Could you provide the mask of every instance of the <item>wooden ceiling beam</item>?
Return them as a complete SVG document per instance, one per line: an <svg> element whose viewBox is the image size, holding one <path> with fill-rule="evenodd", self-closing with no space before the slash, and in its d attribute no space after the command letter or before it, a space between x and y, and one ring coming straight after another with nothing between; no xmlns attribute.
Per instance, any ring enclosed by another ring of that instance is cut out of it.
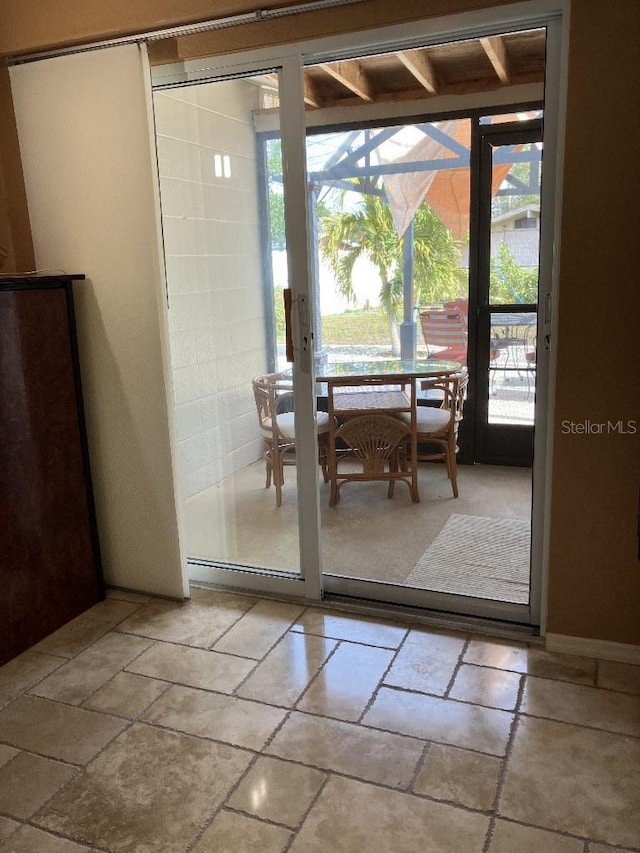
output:
<svg viewBox="0 0 640 853"><path fill-rule="evenodd" d="M375 98L370 81L360 62L353 60L322 64L321 68L342 85L358 96L362 100L371 103Z"/></svg>
<svg viewBox="0 0 640 853"><path fill-rule="evenodd" d="M434 95L438 93L438 81L431 61L426 50L410 50L397 53L397 57L419 83L423 86L425 90Z"/></svg>
<svg viewBox="0 0 640 853"><path fill-rule="evenodd" d="M303 82L304 100L305 104L313 108L320 108L325 105L325 99L321 93L321 89L317 82L305 73L303 76Z"/></svg>
<svg viewBox="0 0 640 853"><path fill-rule="evenodd" d="M511 75L508 57L505 43L503 37L499 36L493 36L489 37L484 37L480 39L483 48L493 67L496 74L503 85L509 85L511 81Z"/></svg>

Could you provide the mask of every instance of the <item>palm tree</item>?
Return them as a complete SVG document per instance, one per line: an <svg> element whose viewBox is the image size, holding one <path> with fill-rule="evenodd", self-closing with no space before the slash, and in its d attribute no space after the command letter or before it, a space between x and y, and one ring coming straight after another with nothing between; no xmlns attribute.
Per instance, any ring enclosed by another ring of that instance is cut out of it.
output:
<svg viewBox="0 0 640 853"><path fill-rule="evenodd" d="M403 299L403 240L397 235L389 205L382 197L364 194L356 210L323 215L321 222L320 248L334 275L339 293L348 300L354 302L353 270L358 257L367 257L377 269L381 280L380 301L389 321L393 340L401 314ZM462 295L466 285L466 273L459 267L460 252L452 234L429 205L424 201L417 210L413 220L414 246L413 304L427 304Z"/></svg>

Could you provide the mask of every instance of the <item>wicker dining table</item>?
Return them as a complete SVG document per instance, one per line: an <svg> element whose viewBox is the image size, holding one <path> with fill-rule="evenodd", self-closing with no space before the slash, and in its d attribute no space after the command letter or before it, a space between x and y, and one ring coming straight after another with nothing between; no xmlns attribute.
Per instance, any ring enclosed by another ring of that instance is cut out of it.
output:
<svg viewBox="0 0 640 853"><path fill-rule="evenodd" d="M392 497L395 483L399 480L406 482L413 502L419 502L417 467L417 426L416 411L419 381L437 376L446 376L462 371L461 363L430 358L409 360L391 359L328 364L318 367L316 378L320 397L326 394L329 416L328 472L331 489L329 504L333 506L338 502L342 483L375 480L388 481L388 496ZM338 462L347 454L358 461L357 469L341 470ZM409 425L396 416L403 412L410 413ZM408 447L408 453L403 453L401 466L399 451Z"/></svg>

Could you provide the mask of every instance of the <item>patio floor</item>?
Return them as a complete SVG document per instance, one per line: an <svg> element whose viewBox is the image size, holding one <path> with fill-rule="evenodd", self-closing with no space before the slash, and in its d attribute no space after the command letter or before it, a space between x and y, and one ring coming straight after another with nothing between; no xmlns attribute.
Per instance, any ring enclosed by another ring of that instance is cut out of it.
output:
<svg viewBox="0 0 640 853"><path fill-rule="evenodd" d="M386 484L378 482L345 484L337 507L329 507L329 484L320 483L322 553L326 573L403 584L453 514L494 519L529 519L531 503L531 473L529 469L492 466L459 466L459 498L453 499L444 464L421 464L419 478L420 504L412 503L407 489L400 483L392 500L387 498ZM297 520L297 493L294 469L286 468L282 507L276 507L274 488L266 489L264 462L259 462L183 503L187 550L189 557L299 572ZM467 594L480 594L471 587Z"/></svg>

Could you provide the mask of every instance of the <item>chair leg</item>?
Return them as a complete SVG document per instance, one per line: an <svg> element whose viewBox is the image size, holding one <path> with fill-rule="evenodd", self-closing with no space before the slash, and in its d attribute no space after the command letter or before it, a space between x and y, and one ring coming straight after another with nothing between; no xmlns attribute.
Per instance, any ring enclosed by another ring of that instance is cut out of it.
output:
<svg viewBox="0 0 640 853"><path fill-rule="evenodd" d="M447 459L447 465L454 498L458 498L457 475L457 468L456 449L455 438L447 447L446 455Z"/></svg>
<svg viewBox="0 0 640 853"><path fill-rule="evenodd" d="M273 479L276 491L276 502L279 508L282 504L282 487L284 483L284 469L282 453L279 449L274 448L272 460Z"/></svg>
<svg viewBox="0 0 640 853"><path fill-rule="evenodd" d="M325 483L329 482L328 457L328 440L326 434L323 434L318 437L319 463L322 469L323 479Z"/></svg>

